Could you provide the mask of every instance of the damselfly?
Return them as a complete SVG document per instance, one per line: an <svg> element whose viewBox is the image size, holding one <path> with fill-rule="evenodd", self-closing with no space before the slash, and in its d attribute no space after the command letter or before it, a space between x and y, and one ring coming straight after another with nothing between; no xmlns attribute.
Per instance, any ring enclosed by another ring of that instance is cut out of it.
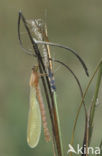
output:
<svg viewBox="0 0 102 156"><path fill-rule="evenodd" d="M36 39L40 41L44 41L49 42L48 37L47 27L43 20L39 19L35 19L33 20L27 20L27 23L30 24L32 32L34 33L35 37L36 38L32 38L36 41ZM39 47L41 50L43 54L45 69L46 67L46 72L47 72L50 84L51 90L52 92L56 91L55 81L53 73L53 68L52 61L49 59L51 59L51 55L49 45L43 45L45 44L41 45L41 47Z"/></svg>
<svg viewBox="0 0 102 156"><path fill-rule="evenodd" d="M39 82L40 74L38 72L38 66L34 66L32 69L32 71L30 81L30 102L28 120L27 137L27 141L30 147L32 148L36 147L39 141L41 133L41 117L42 119L43 126L45 138L47 142L50 141L50 136L49 131L47 125L46 113L45 110L42 98L40 91Z"/></svg>

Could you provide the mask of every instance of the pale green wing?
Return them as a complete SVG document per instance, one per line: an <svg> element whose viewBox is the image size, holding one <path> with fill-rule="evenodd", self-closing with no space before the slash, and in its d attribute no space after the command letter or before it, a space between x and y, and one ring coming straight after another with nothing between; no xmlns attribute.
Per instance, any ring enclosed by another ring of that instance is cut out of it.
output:
<svg viewBox="0 0 102 156"><path fill-rule="evenodd" d="M28 119L27 136L27 140L28 144L31 148L34 148L38 144L41 132L41 115L40 111L39 104L36 97L36 91L34 87L30 87L30 104L29 108L30 106L29 110Z"/></svg>

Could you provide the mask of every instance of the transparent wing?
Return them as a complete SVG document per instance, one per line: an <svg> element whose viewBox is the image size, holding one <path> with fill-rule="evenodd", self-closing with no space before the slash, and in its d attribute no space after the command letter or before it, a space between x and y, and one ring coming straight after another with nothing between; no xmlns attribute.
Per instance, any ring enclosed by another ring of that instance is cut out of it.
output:
<svg viewBox="0 0 102 156"><path fill-rule="evenodd" d="M41 115L38 101L37 101L35 88L30 86L30 104L29 108L30 106L29 110L28 119L27 136L27 140L28 144L31 148L34 148L38 144L41 132Z"/></svg>

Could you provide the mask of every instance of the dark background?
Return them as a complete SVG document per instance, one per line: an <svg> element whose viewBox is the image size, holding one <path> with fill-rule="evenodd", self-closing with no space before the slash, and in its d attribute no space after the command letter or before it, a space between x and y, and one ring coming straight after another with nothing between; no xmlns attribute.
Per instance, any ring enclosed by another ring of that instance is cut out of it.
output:
<svg viewBox="0 0 102 156"><path fill-rule="evenodd" d="M43 132L40 141L38 145L35 149L30 149L26 142L26 132L28 111L29 101L29 79L31 71L32 65L34 65L34 61L32 57L25 54L21 48L18 41L17 32L17 25L18 13L21 9L23 13L27 19L36 18L41 18L45 19L45 12L47 9L47 15L46 20L48 28L49 40L53 42L57 42L68 46L78 51L79 55L84 59L89 70L90 78L96 66L102 55L102 0L76 0L31 0L11 0L5 1L1 0L0 3L0 156L38 156L42 155L47 156L52 156L52 143L46 143L44 139ZM76 113L81 100L80 93L76 83L71 74L65 69L57 64L54 64L56 84L57 88L57 95L59 112L60 116L64 150L65 155L67 155L68 145L71 138L73 125ZM63 61L70 66L77 75L82 85L84 91L89 80L80 64L75 57L71 54L66 53L64 50L57 48L51 48L52 56ZM97 107L95 117L94 126L94 132L92 140L92 146L98 146L102 138L101 127L102 129L101 120L102 109L101 94L102 93L100 90L99 101L100 105ZM75 142L74 146L76 149L76 143L82 145L83 136L84 130L84 113L83 108L78 121L75 138ZM89 90L87 94L86 102L87 106L90 104L96 81L94 81Z"/></svg>

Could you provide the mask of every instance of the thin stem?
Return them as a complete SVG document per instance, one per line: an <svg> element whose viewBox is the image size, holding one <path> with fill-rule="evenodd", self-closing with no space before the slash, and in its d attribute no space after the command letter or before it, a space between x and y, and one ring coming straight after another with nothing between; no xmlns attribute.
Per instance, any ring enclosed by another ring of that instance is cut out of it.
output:
<svg viewBox="0 0 102 156"><path fill-rule="evenodd" d="M57 101L56 92L54 90L54 94L53 92L54 96L55 106L55 108L57 119L58 125L59 135L61 146L62 156L64 156L63 146L62 142L62 138L61 129L60 120L58 110L58 106Z"/></svg>
<svg viewBox="0 0 102 156"><path fill-rule="evenodd" d="M80 56L78 55L76 51L68 47L57 43L47 42L43 41L39 41L34 38L32 39L36 42L35 43L39 44L43 44L53 46L59 47L67 50L71 52L78 58L82 65L85 71L87 76L89 76L88 70L84 62Z"/></svg>
<svg viewBox="0 0 102 156"><path fill-rule="evenodd" d="M98 75L96 86L94 96L90 109L90 113L89 126L89 145L90 143L90 142L92 134L93 127L91 126L93 126L93 122L95 113L96 104L98 97L100 87L102 75L102 60L100 63Z"/></svg>
<svg viewBox="0 0 102 156"><path fill-rule="evenodd" d="M86 150L90 144L93 131L93 122L95 114L96 103L98 98L99 90L101 81L102 73L102 62L100 62L98 74L98 78L97 79L95 91L93 100L89 108L88 119L87 117L86 123L85 132L83 145L83 149L84 149L84 145L86 145ZM81 155L83 156L88 156L88 153L84 154Z"/></svg>
<svg viewBox="0 0 102 156"><path fill-rule="evenodd" d="M100 68L100 64L102 64L102 60L100 60L95 70L95 71L92 76L89 82L85 91L83 95L83 98L82 99L79 107L77 113L75 120L74 125L72 132L71 145L73 145L74 140L74 136L77 122L81 108L83 103L88 90L91 84L93 79L94 79L94 77L99 69ZM72 156L72 153L70 153L70 156Z"/></svg>

